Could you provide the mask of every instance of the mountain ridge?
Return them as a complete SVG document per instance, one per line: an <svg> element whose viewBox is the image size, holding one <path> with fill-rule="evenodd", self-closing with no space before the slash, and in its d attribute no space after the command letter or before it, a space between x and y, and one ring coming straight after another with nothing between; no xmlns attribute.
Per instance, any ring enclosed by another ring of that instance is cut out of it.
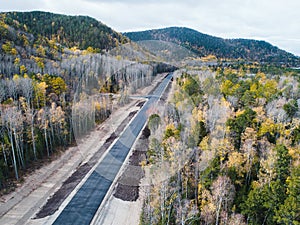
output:
<svg viewBox="0 0 300 225"><path fill-rule="evenodd" d="M0 13L0 19L4 21L10 28L0 28L1 35L0 44L5 44L5 41L11 41L10 39L16 40L22 44L22 36L25 35L31 44L42 45L51 41L63 47L72 48L74 47L83 50L91 47L93 52L106 52L119 46L130 42L130 40L134 42L149 40L158 40L173 43L185 48L194 53L200 57L205 57L210 55L214 55L219 59L229 59L240 60L263 63L270 63L280 65L285 65L295 67L299 67L300 63L300 58L265 41L239 38L235 39L226 39L202 33L194 29L183 27L171 27L141 31L120 33L107 26L100 21L88 16L72 16L39 11L34 11L30 12L6 12ZM10 32L13 28L17 32ZM165 48L161 50L166 50L169 48ZM9 38L5 38L8 34Z"/></svg>
<svg viewBox="0 0 300 225"><path fill-rule="evenodd" d="M123 34L133 41L159 40L172 42L187 48L200 56L214 55L220 58L240 59L265 63L271 63L291 65L294 66L299 64L300 58L286 51L280 49L263 40L243 39L244 38L230 39L226 39L202 33L194 29L183 27L168 27L166 28L155 29L135 32L125 32Z"/></svg>
<svg viewBox="0 0 300 225"><path fill-rule="evenodd" d="M89 47L100 50L106 50L115 47L121 43L127 43L129 40L100 21L88 16L73 16L40 11L33 11L31 12L3 12L1 14L6 24L18 30L32 34L37 38L42 37L52 40L68 48L75 47L82 49L86 49Z"/></svg>

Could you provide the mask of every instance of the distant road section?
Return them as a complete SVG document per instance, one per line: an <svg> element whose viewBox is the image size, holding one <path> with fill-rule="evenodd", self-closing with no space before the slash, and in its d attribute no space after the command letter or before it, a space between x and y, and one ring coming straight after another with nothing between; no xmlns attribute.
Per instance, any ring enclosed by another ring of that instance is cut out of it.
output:
<svg viewBox="0 0 300 225"><path fill-rule="evenodd" d="M147 98L149 99L146 103L127 127L122 134L102 160L91 174L86 181L56 219L53 224L58 225L86 225L90 224L94 216L101 204L105 196L113 182L136 139L148 119L147 111L157 103L170 81L173 75L171 72L165 78L155 90L152 95Z"/></svg>

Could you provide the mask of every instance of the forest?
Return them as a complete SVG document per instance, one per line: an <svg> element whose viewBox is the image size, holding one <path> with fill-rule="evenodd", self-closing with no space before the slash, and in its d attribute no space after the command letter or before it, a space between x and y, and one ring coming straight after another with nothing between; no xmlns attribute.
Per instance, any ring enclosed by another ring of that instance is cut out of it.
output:
<svg viewBox="0 0 300 225"><path fill-rule="evenodd" d="M149 148L147 152L147 159L142 163L149 185L144 187L146 195L142 214L140 220L140 224L217 224L241 225L246 224L260 225L265 224L300 224L300 119L300 104L299 71L255 64L236 64L236 65L181 69L175 72L171 94L165 109L157 110L149 119L148 126L151 132Z"/></svg>
<svg viewBox="0 0 300 225"><path fill-rule="evenodd" d="M102 50L105 51L119 45L119 43L124 44L128 42L128 39L100 22L88 16L69 16L37 11L32 12L13 12L3 13L2 15L6 24L14 28L31 34L42 39L46 38L54 41L65 47L71 48L75 46L81 49L86 49L91 46L99 52Z"/></svg>
<svg viewBox="0 0 300 225"><path fill-rule="evenodd" d="M0 18L0 31L1 35L0 46L0 175L0 190L1 195L12 191L25 175L38 168L75 143L76 139L80 138L87 134L97 125L109 117L114 107L125 104L130 101L128 96L141 87L149 85L157 74L165 71L174 70L172 66L157 62L148 62L142 63L126 59L120 56L98 53L97 46L80 49L81 44L68 48L57 43L55 38L51 39L46 36L36 35L24 31L25 24L11 27L10 23L18 23L11 19L12 14L25 22L30 18L49 14L36 12L36 13L23 13L2 14ZM27 30L39 31L32 27L27 23ZM64 23L68 21L66 16L59 17ZM71 18L79 23L83 18ZM114 47L116 42L109 47ZM49 18L55 20L55 16ZM107 49L109 46L101 46Z"/></svg>

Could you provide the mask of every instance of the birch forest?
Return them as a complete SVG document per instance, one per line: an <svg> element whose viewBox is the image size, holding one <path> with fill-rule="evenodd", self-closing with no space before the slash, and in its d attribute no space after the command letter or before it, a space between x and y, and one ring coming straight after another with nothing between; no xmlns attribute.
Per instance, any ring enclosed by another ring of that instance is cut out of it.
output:
<svg viewBox="0 0 300 225"><path fill-rule="evenodd" d="M5 19L5 15L1 15L0 24L1 37L0 62L0 119L0 188L4 193L10 191L15 185L15 181L21 180L24 174L37 168L50 159L52 155L58 154L74 143L75 136L80 137L89 133L95 126L109 117L113 109L113 105L122 105L129 101L128 96L133 93L139 88L150 84L155 75L165 69L164 63L142 63L128 60L120 56L114 56L109 54L99 53L92 47L82 50L77 47L67 48L60 45L53 39L42 37L37 38L32 35L7 24Z"/></svg>
<svg viewBox="0 0 300 225"><path fill-rule="evenodd" d="M225 224L233 225L238 224L299 224L300 194L300 112L299 107L300 103L299 74L296 70L285 69L268 66L259 66L254 64L240 65L203 68L192 68L176 71L170 96L167 105L164 110L159 110L150 117L148 125L151 131L150 142L146 160L143 164L148 178L148 185L142 187L146 194L142 215L140 219L140 224Z"/></svg>

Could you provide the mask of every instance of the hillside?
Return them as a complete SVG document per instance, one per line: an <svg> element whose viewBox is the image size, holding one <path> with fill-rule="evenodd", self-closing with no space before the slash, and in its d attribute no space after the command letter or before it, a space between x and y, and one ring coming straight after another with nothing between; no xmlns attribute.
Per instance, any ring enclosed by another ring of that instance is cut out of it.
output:
<svg viewBox="0 0 300 225"><path fill-rule="evenodd" d="M147 40L145 41L141 41L137 42L138 44L149 51L160 59L164 61L173 62L179 62L188 58L193 58L198 56L193 52L177 44L169 42L164 41L152 40Z"/></svg>
<svg viewBox="0 0 300 225"><path fill-rule="evenodd" d="M88 16L70 16L37 11L33 12L12 12L2 13L1 15L6 23L14 29L33 34L36 38L43 37L56 42L68 48L75 47L81 49L85 49L89 47L92 47L99 50L110 49L117 46L120 43L126 43L127 39L117 32L100 22Z"/></svg>
<svg viewBox="0 0 300 225"><path fill-rule="evenodd" d="M128 42L128 43L120 45L108 51L107 54L108 55L114 56L118 58L124 58L128 60L135 61L143 62L144 61L158 61L158 59L155 54L154 54L142 46L134 42Z"/></svg>
<svg viewBox="0 0 300 225"><path fill-rule="evenodd" d="M18 13L0 13L0 143L2 147L0 151L0 196L13 190L25 175L55 157L68 147L89 133L98 124L107 119L114 110L130 101L128 95L136 92L139 88L150 85L157 73L174 68L162 63L151 62L156 58L146 51L142 52L142 48L133 43L120 45L121 42L128 42L126 38L99 22L88 17L75 17L59 15L44 12ZM89 96L93 96L93 104L91 100Z"/></svg>
<svg viewBox="0 0 300 225"><path fill-rule="evenodd" d="M168 28L144 31L138 32L128 32L123 34L133 41L158 40L171 42L187 48L200 56L214 55L219 58L242 59L250 61L254 61L270 63L294 65L299 65L300 59L292 54L278 48L264 41L251 40L245 39L224 39L204 34L192 29L179 27L172 27Z"/></svg>

